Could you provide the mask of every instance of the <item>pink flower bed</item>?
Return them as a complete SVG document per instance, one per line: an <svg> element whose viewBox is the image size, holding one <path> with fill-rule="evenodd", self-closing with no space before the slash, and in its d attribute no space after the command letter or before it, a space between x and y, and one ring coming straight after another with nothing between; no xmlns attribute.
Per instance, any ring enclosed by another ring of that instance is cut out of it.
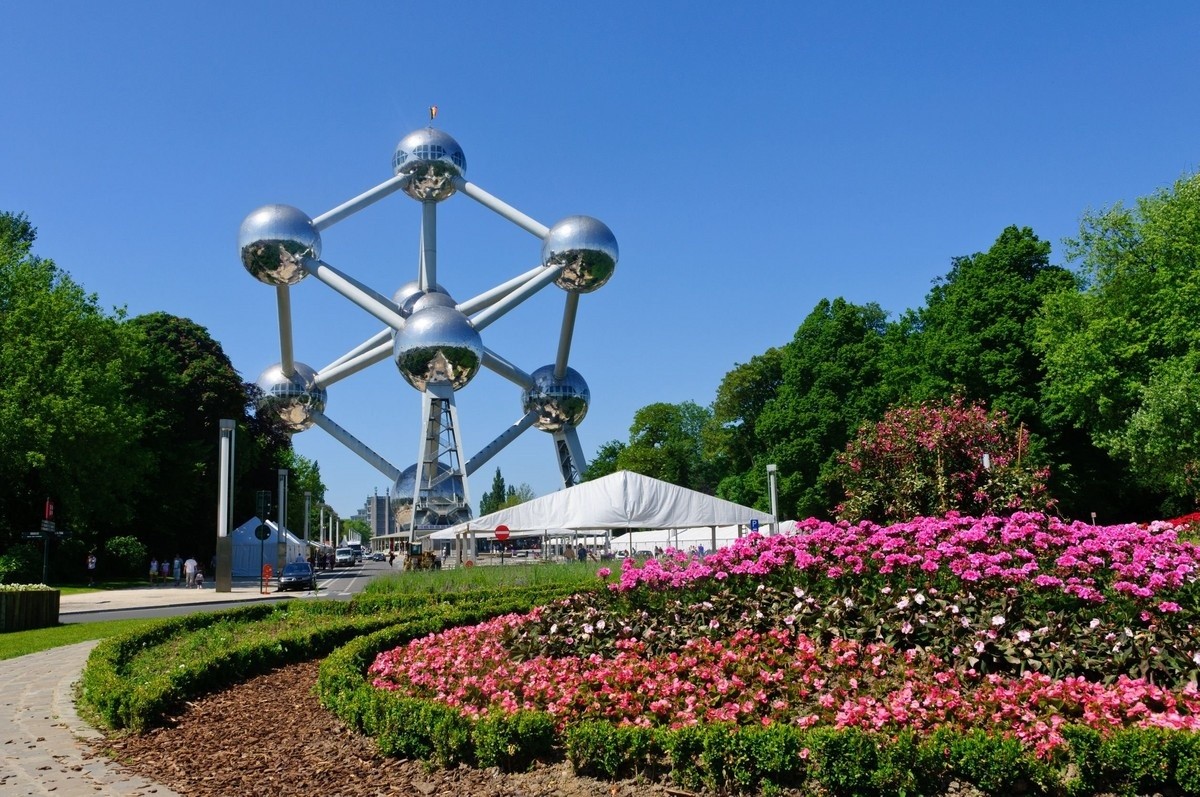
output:
<svg viewBox="0 0 1200 797"><path fill-rule="evenodd" d="M928 580L947 575L967 583L1021 584L1031 580L1039 587L1056 589L1092 602L1105 601L1097 582L1110 583L1113 590L1145 598L1192 582L1197 578L1200 546L1179 540L1174 526L1158 522L1144 529L1134 524L1104 527L1064 521L1036 513L1016 513L1009 518L923 518L884 527L866 521L858 524L824 522L811 519L798 525L797 534L768 537L754 534L698 560L676 550L640 566L627 558L615 590L628 591L641 588L680 589L707 579L723 580L733 575L767 576L787 566L831 579L906 575Z"/></svg>
<svg viewBox="0 0 1200 797"><path fill-rule="evenodd" d="M598 718L625 725L678 727L703 722L814 725L892 732L905 728L924 733L942 727L1004 729L1044 756L1061 743L1060 726L1079 722L1104 731L1123 726L1200 730L1200 652L1194 624L1198 547L1178 538L1171 525L1096 527L1020 512L1009 519L923 519L887 527L806 521L795 536L749 537L698 560L675 551L639 566L628 559L608 592L422 638L379 656L368 671L375 687L440 701L473 716L492 710L541 710L565 723ZM1068 674L1055 678L1044 672L1051 665ZM1090 677L1070 673L1075 659Z"/></svg>

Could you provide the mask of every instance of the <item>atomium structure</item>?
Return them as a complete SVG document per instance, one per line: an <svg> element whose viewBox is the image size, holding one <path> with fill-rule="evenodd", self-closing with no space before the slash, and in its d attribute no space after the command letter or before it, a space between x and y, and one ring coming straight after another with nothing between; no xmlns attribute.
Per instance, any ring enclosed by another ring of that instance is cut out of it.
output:
<svg viewBox="0 0 1200 797"><path fill-rule="evenodd" d="M241 262L252 276L277 290L281 359L261 373L259 411L276 417L290 434L320 427L391 480L396 523L415 542L433 530L470 519L468 477L531 426L551 435L564 486L574 485L586 466L576 431L588 411L590 392L582 376L567 364L580 295L599 289L612 275L619 257L616 239L606 224L587 216L568 216L547 227L466 180L466 158L460 145L447 133L429 126L402 137L392 157L393 177L315 218L289 205L273 204L255 209L243 221L237 238ZM474 297L458 302L438 281L436 254L437 207L457 194L463 194L540 239L538 265ZM399 191L421 204L421 222L416 279L402 284L389 298L322 260L321 231ZM326 415L329 386L384 360L390 360L406 382L423 395L417 462L401 471ZM319 370L295 359L293 352L290 290L311 276L384 324L384 329ZM566 299L555 361L528 373L486 347L483 334L488 326L551 283L565 291ZM454 393L468 385L483 366L520 387L520 418L470 459L464 458Z"/></svg>

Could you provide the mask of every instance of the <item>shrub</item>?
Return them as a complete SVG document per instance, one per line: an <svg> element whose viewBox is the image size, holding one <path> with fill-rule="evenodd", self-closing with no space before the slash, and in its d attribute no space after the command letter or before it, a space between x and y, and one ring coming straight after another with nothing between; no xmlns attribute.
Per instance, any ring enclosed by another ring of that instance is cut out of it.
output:
<svg viewBox="0 0 1200 797"><path fill-rule="evenodd" d="M149 557L148 549L140 540L131 536L117 536L107 540L104 546L104 552L107 562L101 562L108 576L140 576L144 574Z"/></svg>
<svg viewBox="0 0 1200 797"><path fill-rule="evenodd" d="M537 760L548 760L555 741L555 725L552 717L542 712L522 711L511 713L496 711L484 716L476 722L473 734L476 761L483 767L496 766L505 771L525 771Z"/></svg>

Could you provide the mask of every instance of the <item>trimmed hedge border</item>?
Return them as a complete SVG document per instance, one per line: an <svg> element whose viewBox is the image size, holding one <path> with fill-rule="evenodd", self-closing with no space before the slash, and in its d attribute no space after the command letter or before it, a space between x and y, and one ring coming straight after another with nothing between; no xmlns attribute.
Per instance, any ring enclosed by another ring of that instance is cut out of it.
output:
<svg viewBox="0 0 1200 797"><path fill-rule="evenodd" d="M399 594L360 601L318 601L257 603L237 608L165 619L141 630L103 640L91 653L82 675L80 698L107 727L142 733L160 724L188 700L279 667L327 655L341 646L376 631L399 624L417 636L441 630L452 624L480 621L498 613L527 610L533 606L579 590L555 585L531 589L494 589L455 593ZM134 683L128 675L128 663L145 649L226 620L250 624L277 616L282 612L312 612L324 615L345 615L346 622L323 628L300 628L284 636L232 645L216 656L160 672L153 678ZM521 595L515 603L507 596ZM498 611L483 608L495 605Z"/></svg>
<svg viewBox="0 0 1200 797"><path fill-rule="evenodd" d="M1200 734L1154 729L1121 729L1107 735L1081 725L1063 728L1068 745L1053 761L1039 761L1012 739L979 731L940 730L921 739L906 731L893 738L854 729L698 725L673 730L623 727L596 721L574 723L557 732L555 718L542 712L491 713L475 721L444 705L372 687L364 675L378 653L424 635L531 608L579 590L560 585L437 594L375 596L361 603L307 602L291 610L345 615L346 621L325 629L302 629L274 640L236 645L207 660L140 683L130 683L124 669L138 652L182 634L230 619L249 624L268 619L294 604L262 604L165 620L139 632L106 640L95 648L84 671L82 697L110 727L144 731L158 723L185 700L279 666L328 654L322 663L316 689L323 705L352 727L374 738L384 756L427 760L444 768L464 763L512 771L526 769L534 762L568 759L577 772L607 779L635 776L669 778L685 788L723 793L776 794L785 789L817 789L832 796L942 793L952 781L967 782L989 795L1036 794L1054 797L1082 797L1098 793L1200 795Z"/></svg>

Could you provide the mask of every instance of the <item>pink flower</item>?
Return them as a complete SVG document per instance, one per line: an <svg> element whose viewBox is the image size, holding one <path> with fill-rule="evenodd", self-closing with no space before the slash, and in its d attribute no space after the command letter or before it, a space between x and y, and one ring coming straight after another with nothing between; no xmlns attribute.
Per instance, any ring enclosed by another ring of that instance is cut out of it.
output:
<svg viewBox="0 0 1200 797"><path fill-rule="evenodd" d="M598 569L597 573L598 577L602 579L606 579L612 574L612 570L607 567L603 567Z"/></svg>

